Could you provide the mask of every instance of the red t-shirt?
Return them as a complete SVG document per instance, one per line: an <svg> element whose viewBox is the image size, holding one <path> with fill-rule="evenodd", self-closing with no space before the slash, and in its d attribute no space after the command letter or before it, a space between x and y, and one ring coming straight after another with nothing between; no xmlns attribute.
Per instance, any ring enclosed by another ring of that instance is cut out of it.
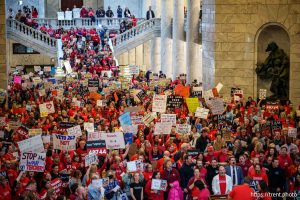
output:
<svg viewBox="0 0 300 200"><path fill-rule="evenodd" d="M247 185L245 184L241 185L239 185L234 187L233 189L229 194L230 197L234 200L244 199L245 200L253 200L255 199L253 194L254 192L254 190Z"/></svg>
<svg viewBox="0 0 300 200"><path fill-rule="evenodd" d="M226 193L226 176L220 176L219 174L219 179L220 189L221 195L225 195Z"/></svg>

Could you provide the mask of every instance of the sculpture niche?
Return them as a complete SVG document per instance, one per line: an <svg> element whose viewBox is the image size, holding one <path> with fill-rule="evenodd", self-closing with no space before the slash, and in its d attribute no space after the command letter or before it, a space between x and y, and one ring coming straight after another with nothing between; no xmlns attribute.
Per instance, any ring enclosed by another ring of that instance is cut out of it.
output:
<svg viewBox="0 0 300 200"><path fill-rule="evenodd" d="M281 49L278 46L275 42L272 42L268 44L268 46L265 52L270 52L264 63L258 63L257 65L256 72L259 78L263 80L271 80L271 82L270 91L274 94L266 99L270 100L275 100L279 99L284 100L288 99L289 93L289 59L286 53Z"/></svg>

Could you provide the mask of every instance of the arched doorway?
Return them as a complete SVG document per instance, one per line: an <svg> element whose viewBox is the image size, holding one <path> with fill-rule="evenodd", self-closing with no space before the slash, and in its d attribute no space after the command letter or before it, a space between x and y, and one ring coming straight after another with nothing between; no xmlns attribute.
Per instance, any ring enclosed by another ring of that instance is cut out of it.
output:
<svg viewBox="0 0 300 200"><path fill-rule="evenodd" d="M256 64L264 64L265 66L258 69L256 67L257 79L257 94L258 98L260 89L267 89L267 96L270 100L275 99L280 99L284 100L289 98L289 72L290 74L289 66L290 44L290 39L288 33L285 29L281 24L273 23L266 24L259 29L256 35ZM270 51L270 49L275 49L277 45L278 49L276 50Z"/></svg>
<svg viewBox="0 0 300 200"><path fill-rule="evenodd" d="M73 8L75 4L77 8L81 8L83 5L83 0L61 0L61 7L62 11L65 11L68 7L71 11Z"/></svg>

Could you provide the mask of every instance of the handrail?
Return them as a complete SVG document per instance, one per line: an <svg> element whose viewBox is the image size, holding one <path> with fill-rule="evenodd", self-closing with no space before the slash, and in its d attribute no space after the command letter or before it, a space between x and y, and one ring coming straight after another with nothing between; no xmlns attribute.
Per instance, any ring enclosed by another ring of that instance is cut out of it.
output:
<svg viewBox="0 0 300 200"><path fill-rule="evenodd" d="M95 22L92 22L91 18L74 18L71 20L59 20L56 18L37 18L36 21L39 25L46 24L46 25L50 25L54 28L58 28L58 27L62 26L66 29L68 29L72 27L80 27L95 28L100 26L101 25L105 26L109 29L119 29L120 25L120 24L123 20L127 20L129 18L95 18ZM137 18L137 24L139 24L146 20L143 18Z"/></svg>
<svg viewBox="0 0 300 200"><path fill-rule="evenodd" d="M145 32L151 30L149 29L158 28L158 30L160 30L161 20L160 18L156 18L148 20L147 20L140 24L128 30L123 33L117 35L116 37L112 38L112 45L115 46L119 45L119 44L132 38L135 36L140 35Z"/></svg>
<svg viewBox="0 0 300 200"><path fill-rule="evenodd" d="M46 45L50 47L56 47L56 39L51 37L48 35L43 33L38 30L28 26L23 23L20 22L15 20L8 19L7 21L7 25L12 31L16 31L20 33L24 34L38 41L42 42Z"/></svg>

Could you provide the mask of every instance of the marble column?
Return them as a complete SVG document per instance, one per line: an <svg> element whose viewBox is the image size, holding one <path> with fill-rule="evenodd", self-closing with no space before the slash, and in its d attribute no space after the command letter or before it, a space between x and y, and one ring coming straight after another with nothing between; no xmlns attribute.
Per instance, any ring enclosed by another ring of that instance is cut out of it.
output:
<svg viewBox="0 0 300 200"><path fill-rule="evenodd" d="M151 62L150 63L152 72L157 73L161 70L161 62L160 51L161 43L160 38L155 38L151 40L150 51L150 58ZM160 2L163 0L152 0L151 7L152 5L152 10L154 11L155 15L156 18L160 18L161 16Z"/></svg>
<svg viewBox="0 0 300 200"><path fill-rule="evenodd" d="M174 1L173 6L174 4L173 11L173 28L172 32L173 36L173 46L172 50L173 62L173 77L171 78L175 79L178 75L183 73L185 74L187 73L185 60L184 57L184 44L185 46L184 37L184 2L181 0L172 0Z"/></svg>
<svg viewBox="0 0 300 200"><path fill-rule="evenodd" d="M187 72L187 81L191 82L196 79L201 82L202 80L202 66L200 60L202 59L202 55L200 53L200 47L199 42L200 38L199 33L199 22L200 4L200 0L188 0L187 11L187 31L186 36L187 40L186 45L186 65L188 69Z"/></svg>
<svg viewBox="0 0 300 200"><path fill-rule="evenodd" d="M6 27L5 22L6 24L5 11L6 13L5 4L5 0L0 0L0 10L2 10L2 14L0 16L0 88L5 89L6 89L7 85L7 70L6 55L7 51L6 50L6 30L5 32Z"/></svg>
<svg viewBox="0 0 300 200"><path fill-rule="evenodd" d="M129 65L129 61L128 56L129 58L128 54L129 56L129 52L126 52L122 54L123 60L122 58L123 62L122 64L125 65Z"/></svg>
<svg viewBox="0 0 300 200"><path fill-rule="evenodd" d="M128 51L128 64L131 65L135 65L136 63L136 49L134 48Z"/></svg>
<svg viewBox="0 0 300 200"><path fill-rule="evenodd" d="M150 51L151 41L147 41L149 42L145 42L143 45L143 65L147 66L146 67L146 70L150 70L151 69L150 60Z"/></svg>
<svg viewBox="0 0 300 200"><path fill-rule="evenodd" d="M143 64L143 45L139 45L139 46L135 48L135 64L139 66L142 66Z"/></svg>
<svg viewBox="0 0 300 200"><path fill-rule="evenodd" d="M173 5L171 0L162 0L161 3L161 55L161 68L163 72L164 73L165 73L167 77L172 77L173 72L172 63L172 28L171 23L172 25L172 20L173 8L172 10Z"/></svg>

